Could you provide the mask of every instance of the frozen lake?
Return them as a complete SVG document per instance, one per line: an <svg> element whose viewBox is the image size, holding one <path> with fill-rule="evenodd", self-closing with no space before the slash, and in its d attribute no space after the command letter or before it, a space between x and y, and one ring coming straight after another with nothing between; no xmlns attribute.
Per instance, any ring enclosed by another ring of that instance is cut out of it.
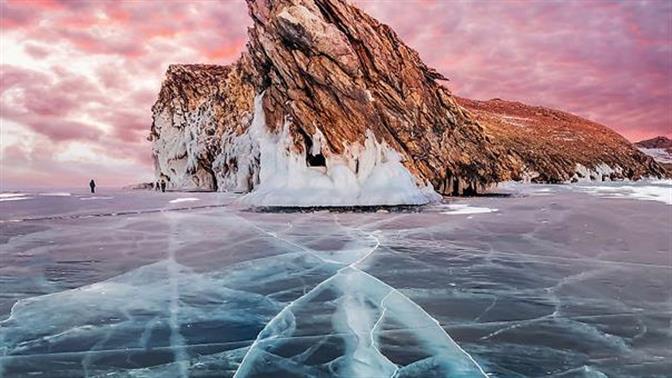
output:
<svg viewBox="0 0 672 378"><path fill-rule="evenodd" d="M0 376L88 377L302 377L306 376L413 377L542 377L672 377L672 184L668 182L566 186L506 185L502 190L512 196L450 199L439 205L372 212L254 212L236 204L236 195L220 193L169 193L106 191L93 195L75 191L1 193L0 199Z"/></svg>

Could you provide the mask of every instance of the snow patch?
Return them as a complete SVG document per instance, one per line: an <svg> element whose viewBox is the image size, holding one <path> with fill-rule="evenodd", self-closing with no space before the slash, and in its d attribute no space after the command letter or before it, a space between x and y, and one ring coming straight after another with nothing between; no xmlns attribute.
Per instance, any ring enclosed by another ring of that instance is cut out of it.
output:
<svg viewBox="0 0 672 378"><path fill-rule="evenodd" d="M385 144L378 142L372 132L368 131L364 146L358 145L351 146L341 155L326 156L326 167L309 167L306 163L305 151L301 153L292 152L292 141L289 131L290 122L286 121L281 131L276 134L267 132L262 103L263 93L255 98L254 117L249 131L251 136L258 142L260 155L259 187L239 200L245 204L263 206L352 206L375 205L423 204L440 199L431 186L419 189L415 179L401 163L399 155ZM313 139L312 154L320 153L316 149L322 146L321 134L317 133Z"/></svg>
<svg viewBox="0 0 672 378"><path fill-rule="evenodd" d="M46 193L39 193L39 196L50 196L63 197L67 197L71 196L71 193L65 192L48 192Z"/></svg>
<svg viewBox="0 0 672 378"><path fill-rule="evenodd" d="M639 148L640 151L647 155L652 157L656 161L660 163L668 163L672 164L672 153L668 152L665 148Z"/></svg>
<svg viewBox="0 0 672 378"><path fill-rule="evenodd" d="M580 164L576 164L574 176L570 180L570 182L579 182L602 181L611 181L611 174L616 174L621 177L622 172L622 168L618 166L614 168L604 163L600 163L592 169L590 169Z"/></svg>
<svg viewBox="0 0 672 378"><path fill-rule="evenodd" d="M441 214L452 215L462 215L481 214L497 212L499 210L485 207L479 207L471 206L467 204L452 204L448 205L444 205L440 207L446 208L450 211L442 211Z"/></svg>
<svg viewBox="0 0 672 378"><path fill-rule="evenodd" d="M656 201L664 203L668 205L672 205L672 180L653 180L649 181L641 181L624 184L614 185L577 185L576 188L580 191L594 195L607 198L626 198L639 200Z"/></svg>
<svg viewBox="0 0 672 378"><path fill-rule="evenodd" d="M192 197L188 197L184 198L180 198L174 199L169 201L169 203L177 203L190 202L199 201L200 199Z"/></svg>
<svg viewBox="0 0 672 378"><path fill-rule="evenodd" d="M604 198L619 198L662 202L668 205L672 205L672 180L648 179L650 180L630 181L627 180L615 182L581 182L565 185L541 184L525 184L517 182L506 182L498 184L497 188L502 191L519 195L540 196L556 195L561 193L572 192L580 192L589 194Z"/></svg>
<svg viewBox="0 0 672 378"><path fill-rule="evenodd" d="M79 199L81 200L103 200L112 199L115 197L103 196L93 196L89 197L83 197Z"/></svg>
<svg viewBox="0 0 672 378"><path fill-rule="evenodd" d="M30 199L33 198L28 195L29 194L21 193L0 193L0 202L9 201L14 201Z"/></svg>

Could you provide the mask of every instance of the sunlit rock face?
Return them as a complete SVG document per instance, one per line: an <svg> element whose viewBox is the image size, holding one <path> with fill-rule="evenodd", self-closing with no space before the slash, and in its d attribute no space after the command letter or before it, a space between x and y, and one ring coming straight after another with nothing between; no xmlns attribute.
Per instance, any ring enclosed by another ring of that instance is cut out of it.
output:
<svg viewBox="0 0 672 378"><path fill-rule="evenodd" d="M361 174L360 169L367 169L377 176L376 185L406 188L407 176L411 178L415 193L391 199L382 196L372 201L376 204L391 204L429 201L427 187L442 191L455 185L461 191L506 179L510 170L505 154L492 147L481 127L464 113L448 90L435 81L444 78L421 61L416 52L403 44L392 30L345 2L333 0L248 2L250 14L254 21L247 50L236 64L224 67L195 65L171 66L153 111L154 119L152 135L157 176L166 180L170 188L249 191L264 183L259 177L261 156L259 134L251 131L254 97L262 95L263 129L272 137L282 136L288 158L303 162L313 177L319 171L333 182L306 180L315 191L324 186L331 192L349 192L335 187L337 177L345 177L357 184L347 195L358 205L361 192L371 179L370 174ZM399 166L408 173L401 175Z"/></svg>
<svg viewBox="0 0 672 378"><path fill-rule="evenodd" d="M252 183L246 181L254 176L250 173L253 169L239 162L242 157L255 155L235 150L230 143L246 131L251 120L252 104L254 89L246 78L245 61L244 57L235 64L228 66L206 65L172 65L168 70L157 101L152 108L153 120L150 139L153 143L153 153L157 178L166 180L170 188L188 190L234 190L245 191L252 188ZM230 157L231 152L237 153Z"/></svg>
<svg viewBox="0 0 672 378"><path fill-rule="evenodd" d="M663 136L659 136L654 138L640 141L634 144L640 151L650 156L668 170L668 175L672 176L672 140Z"/></svg>
<svg viewBox="0 0 672 378"><path fill-rule="evenodd" d="M537 181L566 181L575 179L630 178L662 175L658 166L619 136L598 124L605 142L592 147L590 138L560 143L540 132L530 135L501 131L497 126L509 116L498 113L486 118L475 105L469 113L439 81L446 79L421 61L416 51L403 44L394 31L342 0L247 0L252 21L247 49L236 63L228 66L183 65L170 67L153 112L152 136L157 177L167 180L169 188L185 190L211 190L249 192L248 203L263 205L374 205L423 204L437 198L436 193L459 195L480 192L493 183L516 178L533 178ZM538 153L530 141L542 140L548 152ZM567 145L578 151L588 148L593 154L568 154ZM546 124L550 130L563 124L554 118Z"/></svg>
<svg viewBox="0 0 672 378"><path fill-rule="evenodd" d="M562 111L498 99L479 101L462 98L457 98L459 104L469 111L491 136L493 141L509 151L519 162L522 174L519 178L537 182L547 182L604 181L624 179L637 179L649 177L661 178L666 175L664 168L650 157L640 151L623 137L607 127L597 123Z"/></svg>

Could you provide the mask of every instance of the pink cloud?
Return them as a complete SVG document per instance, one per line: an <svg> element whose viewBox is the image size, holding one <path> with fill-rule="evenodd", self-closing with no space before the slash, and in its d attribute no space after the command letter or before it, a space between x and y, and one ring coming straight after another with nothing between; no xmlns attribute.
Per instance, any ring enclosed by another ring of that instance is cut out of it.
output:
<svg viewBox="0 0 672 378"><path fill-rule="evenodd" d="M421 6L412 2L377 2L359 1L359 5L383 22L393 25L404 40L417 49L428 64L435 67L451 79L449 86L459 95L483 99L498 97L567 110L608 125L632 140L671 133L672 74L672 4L668 2L622 2L592 1L563 3L518 1L496 2L431 2Z"/></svg>
<svg viewBox="0 0 672 378"><path fill-rule="evenodd" d="M150 145L145 139L151 122L151 107L168 64L174 63L230 63L238 57L246 43L246 29L251 23L244 2L218 1L183 2L177 1L0 0L0 23L7 42L18 45L28 58L45 69L31 69L21 61L3 60L0 70L0 102L2 117L47 140L32 146L3 145L5 179L18 183L45 180L67 186L88 178L90 170L111 174L110 184L120 184L152 177ZM633 140L664 134L670 136L672 121L672 3L662 1L614 2L606 1L556 2L512 0L471 2L422 0L380 2L353 0L357 5L392 28L431 65L451 79L447 86L457 95L482 99L497 97L563 109L605 124ZM65 167L53 161L55 153L73 142L85 143L100 155L99 161ZM122 172L110 162L125 158L139 168Z"/></svg>

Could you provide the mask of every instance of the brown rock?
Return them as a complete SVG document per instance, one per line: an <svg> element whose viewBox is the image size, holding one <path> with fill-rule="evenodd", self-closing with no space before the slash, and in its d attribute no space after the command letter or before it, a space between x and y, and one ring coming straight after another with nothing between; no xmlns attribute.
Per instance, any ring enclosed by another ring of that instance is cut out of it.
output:
<svg viewBox="0 0 672 378"><path fill-rule="evenodd" d="M659 177L666 176L663 168L652 159L639 151L629 141L605 126L562 111L498 99L483 101L458 98L459 104L468 109L491 136L494 142L507 150L522 166L522 170L535 182L563 182L583 177L577 171L577 163L593 172L595 180L601 181L603 177L597 172L599 164L621 172L609 172L608 179L637 179L650 176Z"/></svg>
<svg viewBox="0 0 672 378"><path fill-rule="evenodd" d="M254 21L246 51L236 63L226 66L184 65L170 67L153 111L154 119L151 131L157 174L169 181L171 188L248 191L259 185L260 150L251 127L255 97L263 93L263 111L266 129L276 134L288 127L291 154L305 154L306 165L319 165L342 156L357 145L363 146L368 133L372 133L377 141L397 151L405 168L415 177L418 185L431 183L437 191L447 194L471 193L495 182L522 177L525 171L537 171L537 181L565 181L573 178L578 163L590 169L601 163L621 169L621 176L633 178L661 174L660 167L639 152L620 136L602 126L565 113L500 100L485 102L457 99L436 80L447 80L421 61L417 53L402 42L394 31L342 0L247 0L249 12ZM358 170L359 159L352 169Z"/></svg>

